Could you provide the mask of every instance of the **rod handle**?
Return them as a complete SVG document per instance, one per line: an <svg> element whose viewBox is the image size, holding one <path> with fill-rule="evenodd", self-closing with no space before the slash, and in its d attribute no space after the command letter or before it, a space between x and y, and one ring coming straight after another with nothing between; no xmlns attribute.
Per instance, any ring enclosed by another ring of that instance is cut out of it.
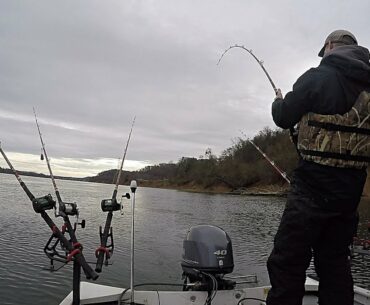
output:
<svg viewBox="0 0 370 305"><path fill-rule="evenodd" d="M89 279L96 280L99 276L91 267L86 261L86 260L83 255L84 254L76 254L76 258L78 263L79 263L83 270L87 279Z"/></svg>
<svg viewBox="0 0 370 305"><path fill-rule="evenodd" d="M98 257L96 265L95 270L97 273L101 273L103 264L104 256L105 253L102 251L100 251L98 255Z"/></svg>
<svg viewBox="0 0 370 305"><path fill-rule="evenodd" d="M109 211L107 216L105 225L103 233L101 233L101 228L100 231L100 238L101 244L96 253L97 257L96 268L95 266L95 271L99 273L102 271L102 268L105 254L109 259L109 253L107 253L106 247L112 220L113 216L113 215L112 211ZM113 244L113 240L112 238L112 242Z"/></svg>

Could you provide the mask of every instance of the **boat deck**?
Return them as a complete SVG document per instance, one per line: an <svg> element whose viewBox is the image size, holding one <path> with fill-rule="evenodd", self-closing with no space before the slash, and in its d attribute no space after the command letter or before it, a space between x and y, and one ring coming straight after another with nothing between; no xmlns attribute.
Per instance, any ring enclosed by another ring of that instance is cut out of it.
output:
<svg viewBox="0 0 370 305"><path fill-rule="evenodd" d="M148 305L204 305L207 297L207 292L199 291L135 291L134 296L135 304ZM130 301L131 294L130 290L114 287L100 285L86 282L81 282L81 305L119 305L118 299L122 299L122 293L126 291L121 304L131 304ZM262 287L248 288L229 290L222 290L218 291L215 297L212 301L212 305L266 305L265 300L270 287L264 286ZM303 301L303 305L318 305L318 300L317 296L318 288L318 282L307 277L306 286L306 294ZM370 291L359 287L355 286L355 305L370 305ZM72 305L72 292L59 304L62 305Z"/></svg>

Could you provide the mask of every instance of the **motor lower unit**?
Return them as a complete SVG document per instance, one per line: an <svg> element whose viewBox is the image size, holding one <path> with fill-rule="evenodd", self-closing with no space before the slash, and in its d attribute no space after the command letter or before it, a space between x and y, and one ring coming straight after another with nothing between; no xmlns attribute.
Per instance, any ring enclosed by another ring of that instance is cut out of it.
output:
<svg viewBox="0 0 370 305"><path fill-rule="evenodd" d="M196 290L207 290L216 286L218 290L227 289L231 289L235 287L235 282L223 279L224 275L232 272L234 267L232 247L231 239L225 231L217 226L207 225L198 225L190 228L183 243L183 252L181 266L183 271L183 275L185 279L185 283L189 282L195 284L189 288L183 288L187 290L191 289Z"/></svg>

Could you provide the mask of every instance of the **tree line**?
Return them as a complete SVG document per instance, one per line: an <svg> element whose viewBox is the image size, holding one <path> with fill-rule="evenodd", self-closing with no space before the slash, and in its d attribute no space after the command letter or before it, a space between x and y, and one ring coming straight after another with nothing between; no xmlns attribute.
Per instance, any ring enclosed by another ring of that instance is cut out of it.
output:
<svg viewBox="0 0 370 305"><path fill-rule="evenodd" d="M285 184L285 181L263 157L249 141L251 140L272 160L289 176L295 167L298 159L296 151L287 131L283 130L273 130L266 127L251 139L241 137L234 139L232 146L224 150L220 156L213 155L211 148L206 149L204 155L197 158L193 157L183 157L176 163L163 163L156 165L148 166L138 171L132 172L125 171L121 177L120 184L127 184L133 179L140 181L142 185L148 186L171 187L180 187L193 186L207 190L218 186L222 186L230 190L245 188L258 185ZM88 177L86 181L109 183L114 183L117 171L113 169L99 173L96 177Z"/></svg>

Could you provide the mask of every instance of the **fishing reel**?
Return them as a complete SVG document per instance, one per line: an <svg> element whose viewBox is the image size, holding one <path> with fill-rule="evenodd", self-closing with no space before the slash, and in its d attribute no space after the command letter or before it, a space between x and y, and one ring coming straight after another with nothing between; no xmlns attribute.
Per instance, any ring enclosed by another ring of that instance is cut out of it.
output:
<svg viewBox="0 0 370 305"><path fill-rule="evenodd" d="M78 214L77 204L75 203L68 203L64 202L60 205L59 210L59 211L66 215L71 216L77 216Z"/></svg>
<svg viewBox="0 0 370 305"><path fill-rule="evenodd" d="M103 199L101 202L101 208L103 212L111 212L116 211L121 209L121 204L117 202L116 198L112 199Z"/></svg>
<svg viewBox="0 0 370 305"><path fill-rule="evenodd" d="M116 198L113 198L109 199L103 199L101 202L101 208L103 212L110 212L117 211L122 209L122 201L120 202L118 202ZM131 194L127 193L126 194L121 197L124 198L130 199L130 195Z"/></svg>
<svg viewBox="0 0 370 305"><path fill-rule="evenodd" d="M56 206L56 202L49 193L48 195L42 197L36 198L35 197L32 201L33 208L36 213L41 213L46 211L47 210L54 209Z"/></svg>
<svg viewBox="0 0 370 305"><path fill-rule="evenodd" d="M95 269L98 273L102 271L103 261L105 265L108 265L108 261L111 257L114 249L113 228L110 226L114 211L122 210L122 198L121 202L117 202L116 196L117 194L117 190L115 190L111 199L103 199L101 202L101 208L103 212L109 212L107 216L106 222L104 228L104 232L101 225L99 228L100 246L96 249L95 254L97 258L96 268ZM127 193L121 197L129 199L131 194Z"/></svg>
<svg viewBox="0 0 370 305"><path fill-rule="evenodd" d="M59 214L63 216L63 215L68 216L76 216L76 220L74 226L74 231L76 231L77 227L77 225L80 225L82 229L84 229L86 224L86 222L83 218L80 223L79 221L78 223L79 217L79 211L76 203L72 203L62 202L59 207Z"/></svg>

